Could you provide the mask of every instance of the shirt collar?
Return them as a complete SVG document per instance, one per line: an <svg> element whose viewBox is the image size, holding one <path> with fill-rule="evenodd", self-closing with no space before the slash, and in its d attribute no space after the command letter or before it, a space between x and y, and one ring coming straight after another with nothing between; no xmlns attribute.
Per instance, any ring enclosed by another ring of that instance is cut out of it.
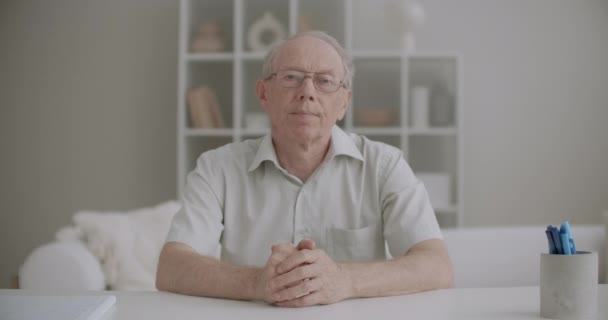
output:
<svg viewBox="0 0 608 320"><path fill-rule="evenodd" d="M332 132L331 145L325 160L331 159L339 155L345 155L364 162L364 159L361 153L350 137L341 129L338 126L334 125ZM273 162L277 168L282 168L279 164L273 144L271 134L265 135L260 143L256 154L251 164L248 169L249 172L258 168L262 162L267 161Z"/></svg>
<svg viewBox="0 0 608 320"><path fill-rule="evenodd" d="M249 173L254 170L263 162L267 160L273 162L277 168L281 168L280 167L276 154L272 141L271 134L265 135L260 143L256 154L251 164L248 169Z"/></svg>
<svg viewBox="0 0 608 320"><path fill-rule="evenodd" d="M332 137L330 149L328 152L327 159L335 157L339 155L345 155L364 162L364 159L361 153L351 138L340 128L336 124L332 129Z"/></svg>

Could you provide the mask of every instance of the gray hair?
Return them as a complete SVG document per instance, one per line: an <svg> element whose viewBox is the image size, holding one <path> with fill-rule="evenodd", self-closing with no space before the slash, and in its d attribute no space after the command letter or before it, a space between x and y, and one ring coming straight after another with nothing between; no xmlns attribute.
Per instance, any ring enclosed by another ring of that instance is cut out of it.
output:
<svg viewBox="0 0 608 320"><path fill-rule="evenodd" d="M309 36L323 41L332 46L341 58L344 71L344 84L347 88L351 88L353 76L354 76L354 67L352 59L346 50L344 50L337 40L328 34L322 31L308 31L293 35L288 38L281 41L268 52L265 58L262 70L262 79L265 79L271 76L273 72L272 67L275 60L283 45L289 41L302 37Z"/></svg>

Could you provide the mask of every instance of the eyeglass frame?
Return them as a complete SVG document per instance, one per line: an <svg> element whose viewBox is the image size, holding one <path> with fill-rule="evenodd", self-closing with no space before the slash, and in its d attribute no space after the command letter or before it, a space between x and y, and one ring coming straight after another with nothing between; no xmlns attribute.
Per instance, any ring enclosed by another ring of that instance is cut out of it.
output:
<svg viewBox="0 0 608 320"><path fill-rule="evenodd" d="M296 87L286 87L282 85L281 86L285 88L299 88L304 82L306 78L311 78L311 79L316 90L320 91L324 93L334 93L338 91L340 88L348 89L344 81L344 79L338 82L338 85L334 91L325 91L317 87L315 80L314 76L312 75L319 74L324 74L326 73L310 72L306 72L295 70L290 69L286 70L281 70L272 73L267 77L263 80L266 81L270 80L274 77L277 76L278 73L282 71L293 71L300 72L304 74L304 76Z"/></svg>

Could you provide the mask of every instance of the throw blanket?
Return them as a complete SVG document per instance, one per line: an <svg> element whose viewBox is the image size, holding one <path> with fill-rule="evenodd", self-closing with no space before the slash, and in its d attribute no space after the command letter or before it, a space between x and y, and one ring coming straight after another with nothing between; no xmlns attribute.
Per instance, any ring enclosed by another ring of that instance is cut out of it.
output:
<svg viewBox="0 0 608 320"><path fill-rule="evenodd" d="M126 212L105 212L83 211L77 212L73 217L74 226L68 226L57 232L56 238L60 240L82 240L91 252L99 259L106 279L106 283L112 290L155 290L155 282L158 258L165 241L173 216L180 208L179 202L169 201L153 207L138 209Z"/></svg>

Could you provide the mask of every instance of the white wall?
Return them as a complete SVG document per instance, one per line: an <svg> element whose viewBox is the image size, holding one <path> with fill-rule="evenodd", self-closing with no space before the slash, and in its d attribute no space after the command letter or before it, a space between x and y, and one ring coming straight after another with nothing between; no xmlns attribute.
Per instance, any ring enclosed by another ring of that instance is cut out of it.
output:
<svg viewBox="0 0 608 320"><path fill-rule="evenodd" d="M7 286L9 277L33 248L49 240L58 228L68 223L73 212L84 208L119 210L154 204L175 197L177 22L177 2L158 0L75 0L37 1L11 0L0 3L0 287ZM600 211L608 205L608 0L423 0L429 16L428 23L419 34L418 43L421 50L460 52L463 56L464 88L465 224L470 225L557 223L568 217L575 223L598 223Z"/></svg>
<svg viewBox="0 0 608 320"><path fill-rule="evenodd" d="M73 212L83 209L120 210L149 205L175 198L176 128L177 2L160 0L115 0L107 1L85 0L25 1L2 1L0 7L0 287L8 286L10 274L15 273L25 257L33 248L51 239L57 229L69 223Z"/></svg>
<svg viewBox="0 0 608 320"><path fill-rule="evenodd" d="M550 224L569 219L575 223L599 223L601 210L608 209L608 1L602 0L461 0L457 1L421 0L428 12L428 22L418 35L419 50L460 52L463 57L463 81L465 184L465 225L523 224L528 223Z"/></svg>

